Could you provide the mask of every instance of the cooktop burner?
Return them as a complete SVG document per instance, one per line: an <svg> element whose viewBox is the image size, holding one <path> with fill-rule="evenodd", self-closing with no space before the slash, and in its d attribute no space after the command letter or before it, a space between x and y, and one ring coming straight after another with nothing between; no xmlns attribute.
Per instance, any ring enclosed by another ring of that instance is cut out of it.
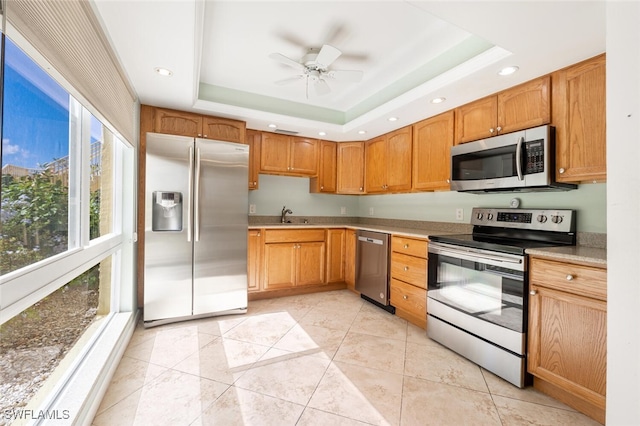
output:
<svg viewBox="0 0 640 426"><path fill-rule="evenodd" d="M508 209L473 208L471 222L474 226L472 234L442 235L430 236L430 241L439 242L500 252L524 255L525 249L566 245L575 245L575 226L576 212L572 210Z"/></svg>

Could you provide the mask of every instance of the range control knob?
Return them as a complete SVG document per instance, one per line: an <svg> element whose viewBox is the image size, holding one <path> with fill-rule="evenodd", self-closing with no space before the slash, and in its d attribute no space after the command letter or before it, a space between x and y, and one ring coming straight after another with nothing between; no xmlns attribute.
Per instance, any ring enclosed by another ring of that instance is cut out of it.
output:
<svg viewBox="0 0 640 426"><path fill-rule="evenodd" d="M487 220L493 220L494 215L492 213L488 213L487 216Z"/></svg>
<svg viewBox="0 0 640 426"><path fill-rule="evenodd" d="M545 223L547 220L547 216L541 214L537 216L537 221L541 223Z"/></svg>
<svg viewBox="0 0 640 426"><path fill-rule="evenodd" d="M555 216L551 216L551 218L552 222L557 224L561 223L563 219L562 216L556 215Z"/></svg>
<svg viewBox="0 0 640 426"><path fill-rule="evenodd" d="M478 212L476 216L478 220L482 220L483 218L483 214L482 212Z"/></svg>

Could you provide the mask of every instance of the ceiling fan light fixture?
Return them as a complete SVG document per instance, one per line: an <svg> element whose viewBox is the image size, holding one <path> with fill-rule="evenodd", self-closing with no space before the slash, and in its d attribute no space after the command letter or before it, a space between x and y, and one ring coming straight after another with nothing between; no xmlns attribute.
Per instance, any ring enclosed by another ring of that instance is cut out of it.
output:
<svg viewBox="0 0 640 426"><path fill-rule="evenodd" d="M269 124L268 127L271 128L275 128L273 129L277 128L277 125L272 123L273 124Z"/></svg>
<svg viewBox="0 0 640 426"><path fill-rule="evenodd" d="M433 98L431 101L432 104L438 104L443 102L446 101L446 98L442 97L435 97L437 98Z"/></svg>
<svg viewBox="0 0 640 426"><path fill-rule="evenodd" d="M364 130L360 130L359 129L358 134L362 135L366 134L366 131Z"/></svg>
<svg viewBox="0 0 640 426"><path fill-rule="evenodd" d="M173 72L170 70L166 68L161 67L157 67L153 69L158 75L166 77L169 77L173 75Z"/></svg>
<svg viewBox="0 0 640 426"><path fill-rule="evenodd" d="M393 122L397 121L398 119L398 117L391 116L393 117L389 117L388 120L388 121Z"/></svg>
<svg viewBox="0 0 640 426"><path fill-rule="evenodd" d="M322 136L326 136L326 132L322 131L321 131L317 133L319 134L317 135Z"/></svg>
<svg viewBox="0 0 640 426"><path fill-rule="evenodd" d="M517 66L509 66L502 69L498 72L498 75L503 76L507 76L512 74L519 70L519 67Z"/></svg>

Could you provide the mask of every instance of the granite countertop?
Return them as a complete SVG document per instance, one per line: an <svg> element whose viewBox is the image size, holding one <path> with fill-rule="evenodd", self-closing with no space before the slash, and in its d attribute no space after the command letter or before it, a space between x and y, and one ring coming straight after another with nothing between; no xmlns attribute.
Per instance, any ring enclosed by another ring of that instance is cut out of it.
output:
<svg viewBox="0 0 640 426"><path fill-rule="evenodd" d="M379 232L427 239L432 235L443 235L463 233L471 233L471 227L467 230L459 224L432 222L423 222L424 226L416 227L405 227L396 225L408 224L415 225L410 222L388 220L389 223L381 224L355 223L341 223L337 222L325 223L289 223L285 224L277 223L254 223L249 225L249 229L296 229L341 228ZM574 262L593 266L606 268L606 249L596 246L580 244L581 240L588 243L592 242L599 244L606 240L606 234L579 235L577 246L562 246L545 248L527 249L526 253L530 255L547 258L552 260ZM594 236L599 237L593 240L588 237Z"/></svg>
<svg viewBox="0 0 640 426"><path fill-rule="evenodd" d="M436 235L453 234L458 232L451 230L447 230L423 228L421 229L397 227L380 225L360 224L307 224L292 223L288 224L254 224L249 226L249 229L306 229L329 228L342 228L358 230L365 230L377 232L381 232L391 234L397 234L412 237L423 238L427 238L431 235Z"/></svg>
<svg viewBox="0 0 640 426"><path fill-rule="evenodd" d="M606 268L607 263L606 248L589 247L589 246L578 245L576 246L568 246L532 249L527 249L526 253L533 256L549 258L550 259L560 261L571 261L598 267L602 267Z"/></svg>

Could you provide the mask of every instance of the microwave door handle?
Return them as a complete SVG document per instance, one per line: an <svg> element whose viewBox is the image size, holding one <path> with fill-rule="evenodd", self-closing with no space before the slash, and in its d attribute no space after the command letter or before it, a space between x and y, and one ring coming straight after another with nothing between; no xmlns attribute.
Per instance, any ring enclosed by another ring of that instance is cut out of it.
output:
<svg viewBox="0 0 640 426"><path fill-rule="evenodd" d="M516 170L518 178L518 180L522 181L523 179L522 166L522 146L524 141L524 137L520 137L518 140L516 147Z"/></svg>

